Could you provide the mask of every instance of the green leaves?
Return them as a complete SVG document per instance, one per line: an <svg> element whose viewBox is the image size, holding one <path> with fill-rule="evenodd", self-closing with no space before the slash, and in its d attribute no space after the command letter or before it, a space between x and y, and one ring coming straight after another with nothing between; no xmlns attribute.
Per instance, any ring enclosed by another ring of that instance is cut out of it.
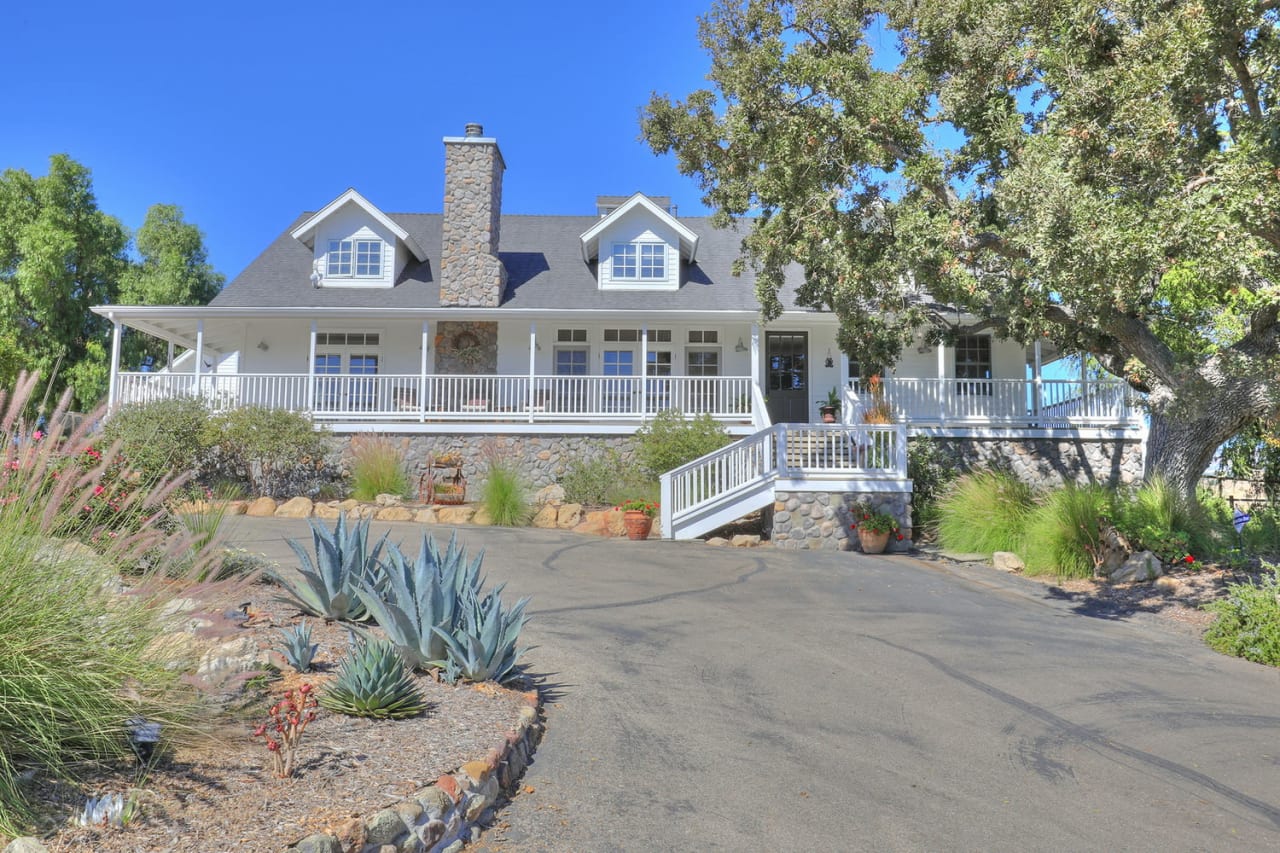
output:
<svg viewBox="0 0 1280 853"><path fill-rule="evenodd" d="M398 719L416 716L426 710L426 705L395 648L384 640L355 639L351 653L340 662L337 677L319 694L318 703L324 708L348 715L384 719Z"/></svg>
<svg viewBox="0 0 1280 853"><path fill-rule="evenodd" d="M280 600L293 604L305 613L327 619L358 621L368 617L357 591L361 580L374 576L378 559L386 539L386 533L376 544L372 552L368 550L369 521L362 521L348 527L345 513L341 513L333 532L314 520L310 520L316 559L314 563L305 549L294 540L287 540L300 562L299 572L273 571L273 577L286 591Z"/></svg>

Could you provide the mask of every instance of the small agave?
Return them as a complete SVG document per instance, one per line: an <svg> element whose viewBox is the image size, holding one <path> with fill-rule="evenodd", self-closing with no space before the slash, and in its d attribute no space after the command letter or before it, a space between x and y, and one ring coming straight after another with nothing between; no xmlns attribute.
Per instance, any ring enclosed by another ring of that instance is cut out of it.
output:
<svg viewBox="0 0 1280 853"><path fill-rule="evenodd" d="M77 821L80 826L106 826L123 827L126 822L126 802L123 796L118 792L99 797L89 797Z"/></svg>

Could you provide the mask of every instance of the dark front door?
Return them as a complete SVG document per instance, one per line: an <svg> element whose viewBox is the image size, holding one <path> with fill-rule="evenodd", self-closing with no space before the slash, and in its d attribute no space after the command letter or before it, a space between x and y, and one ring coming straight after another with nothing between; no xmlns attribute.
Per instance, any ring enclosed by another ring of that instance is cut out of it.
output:
<svg viewBox="0 0 1280 853"><path fill-rule="evenodd" d="M770 418L774 423L789 422L809 423L813 420L809 407L807 359L807 332L766 332L766 381L765 390Z"/></svg>

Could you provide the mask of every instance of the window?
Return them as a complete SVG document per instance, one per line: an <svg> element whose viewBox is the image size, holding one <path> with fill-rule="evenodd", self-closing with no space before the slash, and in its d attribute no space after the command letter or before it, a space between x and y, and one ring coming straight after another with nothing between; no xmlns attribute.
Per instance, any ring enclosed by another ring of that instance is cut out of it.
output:
<svg viewBox="0 0 1280 853"><path fill-rule="evenodd" d="M585 343L587 340L587 334L585 329L559 329L557 332L557 342L566 343Z"/></svg>
<svg viewBox="0 0 1280 853"><path fill-rule="evenodd" d="M358 277L380 277L382 273L382 242L378 240L329 240L328 247L326 274L332 277L352 277L354 267L354 275Z"/></svg>
<svg viewBox="0 0 1280 853"><path fill-rule="evenodd" d="M957 340L955 350L955 372L958 394L975 394L990 395L992 391L990 381L992 374L991 347L991 338L987 336L971 335L962 335Z"/></svg>
<svg viewBox="0 0 1280 853"><path fill-rule="evenodd" d="M556 348L555 353L555 376L587 376L588 351L584 348Z"/></svg>
<svg viewBox="0 0 1280 853"><path fill-rule="evenodd" d="M713 344L718 343L718 331L714 330L690 330L688 334L688 342L692 344Z"/></svg>
<svg viewBox="0 0 1280 853"><path fill-rule="evenodd" d="M697 377L720 376L720 349L691 349L686 353L687 363L687 375Z"/></svg>
<svg viewBox="0 0 1280 853"><path fill-rule="evenodd" d="M653 377L670 377L672 374L672 352L663 350L663 351L652 350L647 353L647 364L646 375Z"/></svg>
<svg viewBox="0 0 1280 853"><path fill-rule="evenodd" d="M612 262L612 279L663 280L667 278L666 267L666 245L661 243L627 243L613 245Z"/></svg>
<svg viewBox="0 0 1280 853"><path fill-rule="evenodd" d="M380 335L376 333L335 333L317 332L316 337L316 343L318 347L329 346L338 346L377 347L380 343Z"/></svg>

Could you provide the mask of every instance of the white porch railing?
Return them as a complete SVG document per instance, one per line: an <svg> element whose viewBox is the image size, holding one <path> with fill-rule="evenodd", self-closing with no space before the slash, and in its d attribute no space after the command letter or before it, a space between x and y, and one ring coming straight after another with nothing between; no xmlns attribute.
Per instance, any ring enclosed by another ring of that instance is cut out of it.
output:
<svg viewBox="0 0 1280 853"><path fill-rule="evenodd" d="M665 538L688 538L719 526L769 502L777 479L838 480L901 480L907 477L907 431L903 424L802 424L778 423L662 475L660 481L661 528Z"/></svg>
<svg viewBox="0 0 1280 853"><path fill-rule="evenodd" d="M889 407L895 419L916 426L964 426L985 425L1042 428L1139 426L1143 421L1136 394L1121 380L1040 379L997 379L981 380L889 377L880 381L878 390L873 390L866 381L850 380L847 392L854 405L846 407L845 418L852 422L860 421L863 411L881 401Z"/></svg>
<svg viewBox="0 0 1280 853"><path fill-rule="evenodd" d="M119 404L147 402L179 396L200 395L216 411L249 405L308 412L317 420L432 421L440 420L493 421L641 421L664 409L677 408L690 415L707 414L719 420L749 420L752 416L752 382L750 377L638 377L506 375L332 375L278 374L206 375L121 372L115 398Z"/></svg>

